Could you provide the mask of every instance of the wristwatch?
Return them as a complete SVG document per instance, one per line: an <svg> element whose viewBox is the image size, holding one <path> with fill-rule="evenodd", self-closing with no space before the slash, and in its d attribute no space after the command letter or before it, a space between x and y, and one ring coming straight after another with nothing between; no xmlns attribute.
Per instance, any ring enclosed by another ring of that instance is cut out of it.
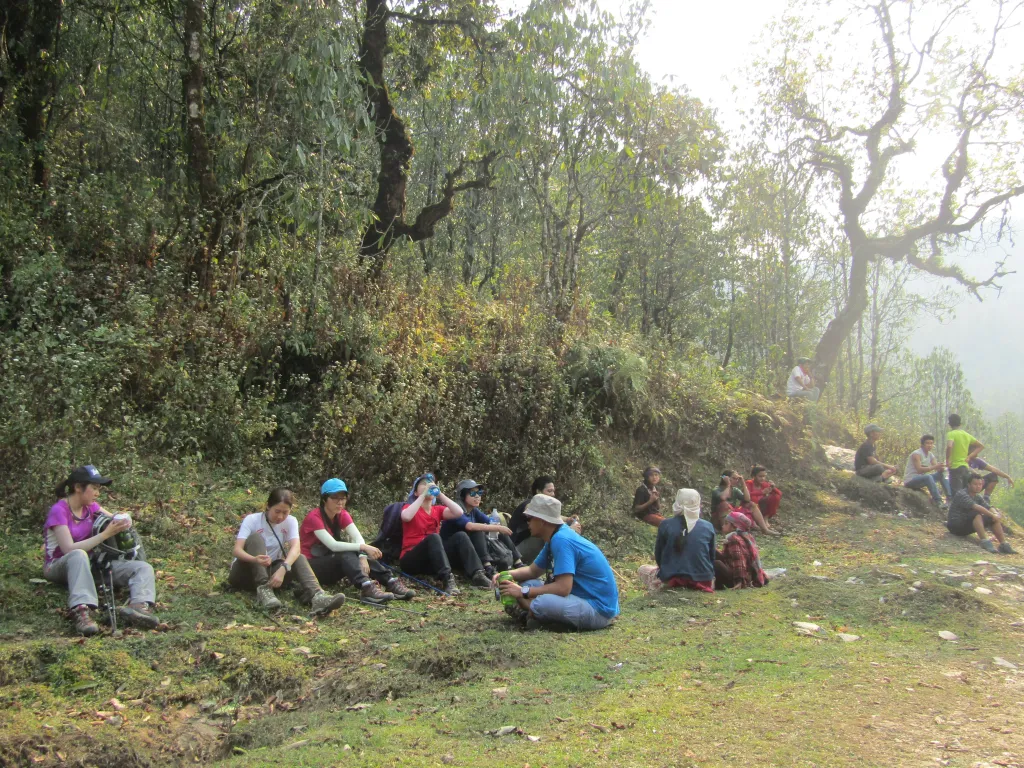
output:
<svg viewBox="0 0 1024 768"><path fill-rule="evenodd" d="M291 565L286 562L283 562L283 566L286 571L286 572L290 573L291 571Z"/></svg>
<svg viewBox="0 0 1024 768"><path fill-rule="evenodd" d="M529 598L529 594L531 589L531 586L523 586L521 589L523 598Z"/></svg>

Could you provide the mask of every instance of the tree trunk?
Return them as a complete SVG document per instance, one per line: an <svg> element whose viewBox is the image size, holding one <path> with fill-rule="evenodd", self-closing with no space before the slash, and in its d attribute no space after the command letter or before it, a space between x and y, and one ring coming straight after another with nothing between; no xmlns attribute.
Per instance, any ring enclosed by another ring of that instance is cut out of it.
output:
<svg viewBox="0 0 1024 768"><path fill-rule="evenodd" d="M814 377L819 386L823 388L827 385L833 367L839 355L842 343L853 330L868 304L867 281L867 270L869 259L866 243L861 242L851 247L851 263L849 277L849 287L845 303L835 317L828 325L817 345L814 356Z"/></svg>

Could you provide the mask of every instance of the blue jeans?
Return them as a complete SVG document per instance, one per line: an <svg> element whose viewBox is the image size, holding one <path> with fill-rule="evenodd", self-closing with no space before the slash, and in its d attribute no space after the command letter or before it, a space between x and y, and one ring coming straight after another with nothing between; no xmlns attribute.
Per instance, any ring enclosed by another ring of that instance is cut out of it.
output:
<svg viewBox="0 0 1024 768"><path fill-rule="evenodd" d="M588 601L573 595L562 597L551 594L542 594L530 601L530 612L540 623L556 623L565 624L579 631L597 630L608 626L611 620L596 611ZM540 587L545 583L541 580L535 579L523 582L521 586Z"/></svg>
<svg viewBox="0 0 1024 768"><path fill-rule="evenodd" d="M938 483L941 483L945 492L947 499L950 499L952 495L949 482L945 475L945 471L940 471L927 475L919 475L904 481L903 485L907 488L915 489L927 486L930 494L936 503L941 503L941 499L938 488Z"/></svg>

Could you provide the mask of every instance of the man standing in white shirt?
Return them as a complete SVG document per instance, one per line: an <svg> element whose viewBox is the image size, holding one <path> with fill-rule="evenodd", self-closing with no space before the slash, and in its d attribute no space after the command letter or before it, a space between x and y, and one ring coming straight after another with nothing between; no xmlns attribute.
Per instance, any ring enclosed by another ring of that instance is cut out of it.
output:
<svg viewBox="0 0 1024 768"><path fill-rule="evenodd" d="M802 356L797 362L797 366L793 368L787 383L786 395L790 398L803 398L813 402L817 402L821 393L820 387L813 387L813 378L810 371L811 359Z"/></svg>

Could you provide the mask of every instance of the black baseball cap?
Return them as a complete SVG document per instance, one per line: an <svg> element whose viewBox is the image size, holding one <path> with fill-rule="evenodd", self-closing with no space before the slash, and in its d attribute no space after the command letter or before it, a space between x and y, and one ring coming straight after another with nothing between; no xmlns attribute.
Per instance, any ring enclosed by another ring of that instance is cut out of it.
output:
<svg viewBox="0 0 1024 768"><path fill-rule="evenodd" d="M92 465L85 465L76 468L72 471L68 479L68 485L79 484L93 484L103 486L108 486L112 484L112 479L103 477L97 469Z"/></svg>

